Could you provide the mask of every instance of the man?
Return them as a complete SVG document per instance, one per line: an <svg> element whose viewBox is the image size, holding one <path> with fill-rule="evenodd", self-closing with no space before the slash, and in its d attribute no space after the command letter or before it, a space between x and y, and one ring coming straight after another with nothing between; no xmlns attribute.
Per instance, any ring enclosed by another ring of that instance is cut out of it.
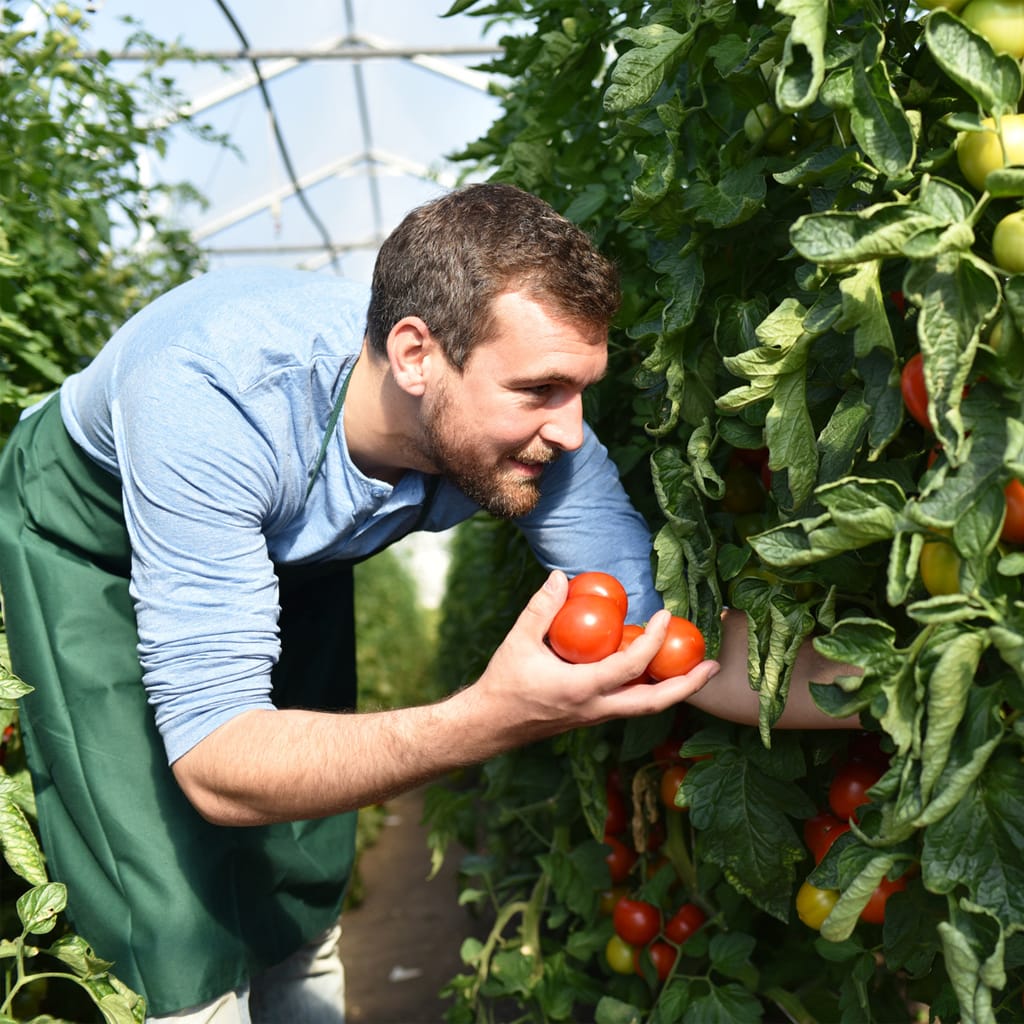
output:
<svg viewBox="0 0 1024 1024"><path fill-rule="evenodd" d="M69 915L121 978L145 996L153 1019L199 1022L342 1020L341 968L333 958L337 917L353 854L354 811L454 769L575 727L663 710L695 694L719 667L707 661L688 675L650 686L627 686L656 652L666 627L650 574L648 529L629 504L606 452L582 421L582 393L605 371L607 327L620 301L615 272L580 231L539 200L507 185L480 185L458 190L412 212L381 247L368 304L364 289L324 276L268 269L210 274L169 292L131 320L85 369L19 423L0 460L0 575L13 668L36 689L24 702L22 719L50 871L69 886ZM434 705L355 715L350 566L414 529L443 530L480 509L516 520L550 574L475 684ZM547 628L566 595L566 576L589 569L610 570L627 585L631 619L651 622L629 650L587 667L564 664L543 643ZM743 699L754 716L741 621L731 626L715 708ZM814 715L805 690L796 686L790 725ZM834 676L810 655L801 679Z"/></svg>

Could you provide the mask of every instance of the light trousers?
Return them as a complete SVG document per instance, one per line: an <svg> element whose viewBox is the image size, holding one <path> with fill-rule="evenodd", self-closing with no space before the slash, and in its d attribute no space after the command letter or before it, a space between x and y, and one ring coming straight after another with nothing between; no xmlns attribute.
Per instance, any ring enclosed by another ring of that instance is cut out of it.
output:
<svg viewBox="0 0 1024 1024"><path fill-rule="evenodd" d="M253 978L249 985L227 993L207 1003L167 1015L146 1018L146 1024L345 1024L344 974L337 947L342 929L336 925L281 963Z"/></svg>

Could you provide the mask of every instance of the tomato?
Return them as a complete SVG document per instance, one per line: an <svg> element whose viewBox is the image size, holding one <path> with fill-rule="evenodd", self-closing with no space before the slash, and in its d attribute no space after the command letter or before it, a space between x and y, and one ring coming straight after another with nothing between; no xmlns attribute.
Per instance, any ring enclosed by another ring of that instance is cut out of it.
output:
<svg viewBox="0 0 1024 1024"><path fill-rule="evenodd" d="M662 982L666 981L672 972L678 957L678 951L666 942L657 941L650 944L645 951L655 969L658 979ZM637 973L642 973L639 969L639 958L638 956Z"/></svg>
<svg viewBox="0 0 1024 1024"><path fill-rule="evenodd" d="M765 503L765 491L759 478L754 471L741 462L737 462L728 467L723 476L725 489L721 504L723 510L733 515L742 515L763 510Z"/></svg>
<svg viewBox="0 0 1024 1024"><path fill-rule="evenodd" d="M928 397L923 374L923 355L919 352L912 355L901 370L901 391L905 407L913 419L926 429L931 430L931 425L928 416Z"/></svg>
<svg viewBox="0 0 1024 1024"><path fill-rule="evenodd" d="M958 593L960 589L959 576L961 560L955 548L946 540L931 540L924 543L919 558L919 569L925 589L933 596Z"/></svg>
<svg viewBox="0 0 1024 1024"><path fill-rule="evenodd" d="M617 578L604 572L592 571L581 573L570 580L568 586L568 598L589 594L604 597L614 601L621 611L624 620L628 609L628 597L624 588Z"/></svg>
<svg viewBox="0 0 1024 1024"><path fill-rule="evenodd" d="M839 897L838 890L820 889L806 880L798 890L796 898L796 908L799 919L806 925L815 930L820 930L821 926L832 910Z"/></svg>
<svg viewBox="0 0 1024 1024"><path fill-rule="evenodd" d="M615 906L620 900L628 895L629 891L626 886L619 885L602 891L599 896L598 910L604 916L611 917Z"/></svg>
<svg viewBox="0 0 1024 1024"><path fill-rule="evenodd" d="M618 604L613 600L593 594L585 594L569 598L555 616L549 629L548 638L552 649L563 659L576 664L596 662L617 651L621 642L624 622Z"/></svg>
<svg viewBox="0 0 1024 1024"><path fill-rule="evenodd" d="M678 811L684 809L676 801L676 796L689 770L689 764L679 763L671 766L662 773L660 784L660 798L663 805L671 810Z"/></svg>
<svg viewBox="0 0 1024 1024"><path fill-rule="evenodd" d="M989 130L962 132L957 137L956 150L959 167L967 180L977 191L983 191L988 172L1010 165L1024 165L1024 114L1006 114L1001 119L1002 147L992 118L982 119L982 125ZM1003 150L1004 145L1006 152L1005 164Z"/></svg>
<svg viewBox="0 0 1024 1024"><path fill-rule="evenodd" d="M763 102L747 111L744 121L744 131L748 141L755 145L763 140L763 148L770 152L784 152L791 142L794 124L792 115L782 115L773 103Z"/></svg>
<svg viewBox="0 0 1024 1024"><path fill-rule="evenodd" d="M816 864L821 862L835 841L841 835L850 830L850 825L831 814L827 812L821 812L805 821L803 831L805 844L814 858Z"/></svg>
<svg viewBox="0 0 1024 1024"><path fill-rule="evenodd" d="M855 817L857 808L871 801L866 792L885 774L880 767L867 762L851 760L845 763L834 776L829 788L829 804L835 816L843 822Z"/></svg>
<svg viewBox="0 0 1024 1024"><path fill-rule="evenodd" d="M604 829L605 835L619 835L625 831L629 823L629 815L625 799L621 790L609 779L606 783L606 804L607 808Z"/></svg>
<svg viewBox="0 0 1024 1024"><path fill-rule="evenodd" d="M906 885L905 876L894 880L883 878L861 912L860 919L867 923L878 924L884 923L886 905L889 898L893 893L905 889Z"/></svg>
<svg viewBox="0 0 1024 1024"><path fill-rule="evenodd" d="M1004 490L1006 501L1006 512L1001 532L1001 539L1009 543L1017 544L1024 543L1024 483L1013 478Z"/></svg>
<svg viewBox="0 0 1024 1024"><path fill-rule="evenodd" d="M679 752L684 740L677 738L670 737L656 745L652 750L651 754L656 764L665 766L684 761Z"/></svg>
<svg viewBox="0 0 1024 1024"><path fill-rule="evenodd" d="M1010 213L1000 219L994 229L992 241L993 258L996 265L1010 273L1024 273L1024 210L1018 210ZM1024 0L1018 0L1021 9L1022 26L1024 26ZM1024 27L1021 28L1021 38L1024 43ZM972 4L980 1L972 0Z"/></svg>
<svg viewBox="0 0 1024 1024"><path fill-rule="evenodd" d="M603 840L603 844L610 849L605 859L608 865L613 885L625 882L637 858L637 854L623 842L614 836L606 835Z"/></svg>
<svg viewBox="0 0 1024 1024"><path fill-rule="evenodd" d="M646 668L651 678L658 681L689 672L704 660L706 647L703 636L693 623L678 616L672 616L666 636L658 652Z"/></svg>
<svg viewBox="0 0 1024 1024"><path fill-rule="evenodd" d="M644 630L642 626L635 624L628 623L623 626L622 638L618 649L621 651L626 649L633 641L643 634ZM628 681L625 685L645 684L652 681L645 669L641 674Z"/></svg>
<svg viewBox="0 0 1024 1024"><path fill-rule="evenodd" d="M614 933L608 941L605 948L605 958L608 965L614 972L621 974L635 974L637 959L637 951L618 935Z"/></svg>
<svg viewBox="0 0 1024 1024"><path fill-rule="evenodd" d="M681 905L670 919L666 922L663 930L665 938L677 945L682 945L706 922L707 918L703 909L693 902L688 902Z"/></svg>
<svg viewBox="0 0 1024 1024"><path fill-rule="evenodd" d="M1024 2L1020 0L970 0L960 13L960 19L985 38L996 52L1007 53L1018 60L1024 57Z"/></svg>
<svg viewBox="0 0 1024 1024"><path fill-rule="evenodd" d="M661 927L661 917L659 909L654 905L648 902L627 897L619 900L613 911L612 919L615 932L625 941L635 946L644 946L657 936Z"/></svg>

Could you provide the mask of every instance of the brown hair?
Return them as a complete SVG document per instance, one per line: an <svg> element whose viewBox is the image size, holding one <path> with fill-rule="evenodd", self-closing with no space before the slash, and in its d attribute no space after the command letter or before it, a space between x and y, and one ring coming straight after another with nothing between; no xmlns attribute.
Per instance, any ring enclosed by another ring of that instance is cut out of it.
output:
<svg viewBox="0 0 1024 1024"><path fill-rule="evenodd" d="M451 365L461 369L474 346L489 337L492 302L501 293L517 289L543 305L551 315L577 324L607 326L618 311L620 296L617 270L597 250L584 232L537 197L508 184L486 183L456 189L411 211L381 245L374 269L367 325L370 348L383 356L391 327L405 316L419 316L441 344Z"/></svg>

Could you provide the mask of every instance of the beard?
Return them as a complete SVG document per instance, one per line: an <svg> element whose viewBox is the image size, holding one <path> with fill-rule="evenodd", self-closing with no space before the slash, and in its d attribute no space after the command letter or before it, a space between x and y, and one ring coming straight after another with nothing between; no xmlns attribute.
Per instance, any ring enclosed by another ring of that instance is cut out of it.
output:
<svg viewBox="0 0 1024 1024"><path fill-rule="evenodd" d="M515 519L532 511L541 496L540 477L524 477L513 468L513 462L535 465L551 465L562 453L543 444L508 451L497 457L480 445L475 437L468 434L466 428L454 423L453 404L446 389L440 391L424 417L423 453L443 477L488 513L504 519Z"/></svg>

